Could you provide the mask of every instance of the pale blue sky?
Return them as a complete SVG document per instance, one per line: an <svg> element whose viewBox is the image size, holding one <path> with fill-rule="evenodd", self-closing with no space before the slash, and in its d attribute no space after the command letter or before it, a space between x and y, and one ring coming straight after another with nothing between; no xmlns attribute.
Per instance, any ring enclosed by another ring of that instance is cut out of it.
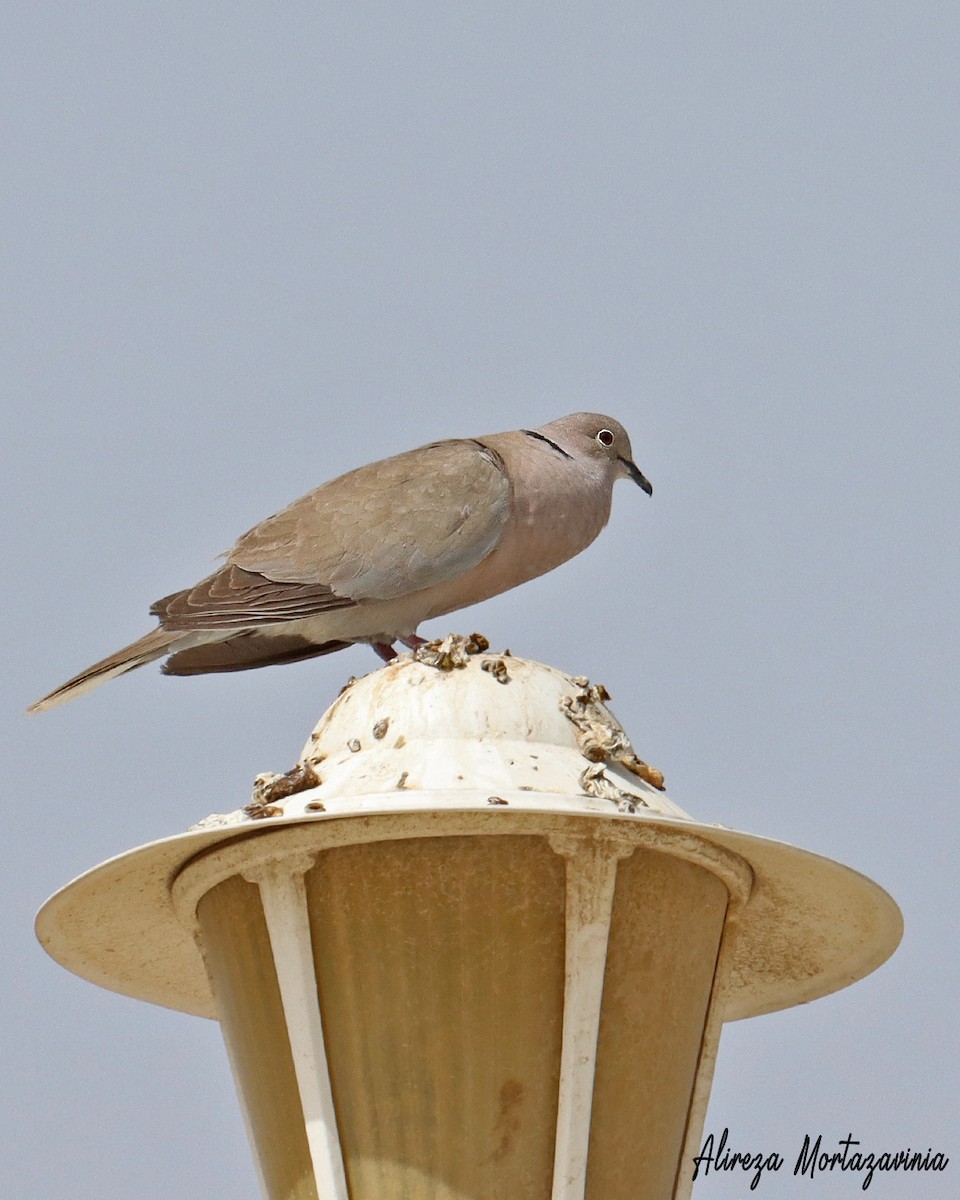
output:
<svg viewBox="0 0 960 1200"><path fill-rule="evenodd" d="M626 423L654 498L619 485L610 528L587 554L549 577L426 631L480 628L498 645L604 682L641 755L665 770L671 798L698 817L793 842L847 862L887 887L905 911L905 943L880 972L834 998L726 1028L707 1129L729 1127L738 1146L795 1155L805 1132L859 1136L867 1148L935 1147L955 1158L945 1176L876 1179L869 1193L885 1199L955 1197L960 1166L958 1069L958 501L960 9L939 3L524 4L47 4L10 7L1 50L4 466L8 659L1 679L5 789L0 1194L27 1200L255 1197L255 1181L217 1027L101 992L51 963L32 938L32 914L48 894L101 859L245 802L257 771L285 768L346 677L377 665L369 650L243 675L166 680L151 666L49 715L27 720L23 706L83 666L150 628L149 602L198 578L242 530L315 484L355 465L433 439L535 425L578 408L608 411ZM855 1176L819 1184L775 1176L757 1191L763 1198L860 1195ZM744 1182L708 1179L694 1189L698 1200L742 1197Z"/></svg>

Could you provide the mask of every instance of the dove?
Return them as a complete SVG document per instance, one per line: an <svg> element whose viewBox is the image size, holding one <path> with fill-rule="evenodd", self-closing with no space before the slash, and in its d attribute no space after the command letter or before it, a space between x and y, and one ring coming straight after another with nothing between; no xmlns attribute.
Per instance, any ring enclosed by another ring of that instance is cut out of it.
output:
<svg viewBox="0 0 960 1200"><path fill-rule="evenodd" d="M224 565L192 587L171 594L151 605L160 625L135 642L78 674L26 710L37 713L79 696L103 682L161 657L163 673L179 676L250 669L328 654L354 643L369 643L387 661L396 656L395 641L413 649L423 643L416 630L422 622L480 602L550 571L590 546L609 520L614 482L629 477L650 496L653 487L634 463L627 431L611 416L577 412L539 427L468 439L443 440L355 469L313 490L242 535L225 557Z"/></svg>

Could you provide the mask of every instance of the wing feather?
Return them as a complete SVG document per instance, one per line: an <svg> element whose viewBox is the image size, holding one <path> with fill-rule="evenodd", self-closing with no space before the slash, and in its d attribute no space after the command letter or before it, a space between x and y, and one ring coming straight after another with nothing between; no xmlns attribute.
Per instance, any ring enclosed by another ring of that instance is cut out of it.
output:
<svg viewBox="0 0 960 1200"><path fill-rule="evenodd" d="M469 440L453 440L436 443L360 468L319 487L244 535L227 555L228 562L276 581L323 584L336 594L353 600L390 599L454 578L476 565L496 547L509 510L510 488L501 457L481 443Z"/></svg>
<svg viewBox="0 0 960 1200"><path fill-rule="evenodd" d="M498 452L477 441L453 440L433 444L357 469L316 489L243 535L228 554L225 566L194 586L158 600L150 610L171 630L209 630L248 627L298 620L359 603L392 599L450 580L471 569L497 547L509 510L511 489Z"/></svg>

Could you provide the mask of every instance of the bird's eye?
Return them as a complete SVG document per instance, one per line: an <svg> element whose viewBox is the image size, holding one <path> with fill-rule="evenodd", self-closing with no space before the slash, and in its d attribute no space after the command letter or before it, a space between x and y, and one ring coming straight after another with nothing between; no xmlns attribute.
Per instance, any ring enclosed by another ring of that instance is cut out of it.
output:
<svg viewBox="0 0 960 1200"><path fill-rule="evenodd" d="M610 447L615 441L614 435L609 429L602 429L596 434L596 439L603 447Z"/></svg>

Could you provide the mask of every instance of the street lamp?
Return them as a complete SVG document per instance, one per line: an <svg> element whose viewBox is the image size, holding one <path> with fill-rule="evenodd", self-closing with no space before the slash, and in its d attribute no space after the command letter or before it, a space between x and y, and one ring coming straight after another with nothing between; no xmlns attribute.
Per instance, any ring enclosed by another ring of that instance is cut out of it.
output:
<svg viewBox="0 0 960 1200"><path fill-rule="evenodd" d="M605 704L604 690L538 663L483 652L483 642L452 638L401 658L347 687L315 728L293 773L261 780L252 805L105 862L56 893L40 912L36 926L43 945L64 967L117 992L220 1020L264 1193L268 1200L664 1200L689 1196L722 1023L805 1002L850 984L880 965L895 949L903 929L897 905L877 885L845 866L792 846L693 820L669 800Z"/></svg>

